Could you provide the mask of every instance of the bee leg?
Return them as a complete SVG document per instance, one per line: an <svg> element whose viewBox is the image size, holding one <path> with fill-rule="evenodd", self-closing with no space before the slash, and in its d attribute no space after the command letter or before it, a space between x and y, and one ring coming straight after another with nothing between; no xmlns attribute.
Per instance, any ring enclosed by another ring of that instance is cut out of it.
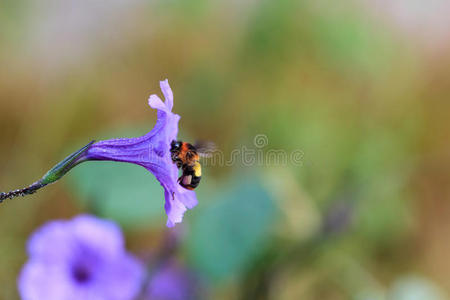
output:
<svg viewBox="0 0 450 300"><path fill-rule="evenodd" d="M178 153L177 152L173 152L175 153L172 153L171 158L174 162L177 160Z"/></svg>

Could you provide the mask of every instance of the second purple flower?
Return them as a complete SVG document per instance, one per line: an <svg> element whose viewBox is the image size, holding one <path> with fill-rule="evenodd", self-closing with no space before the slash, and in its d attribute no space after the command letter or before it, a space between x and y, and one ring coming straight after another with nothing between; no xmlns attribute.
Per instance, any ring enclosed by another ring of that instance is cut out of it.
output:
<svg viewBox="0 0 450 300"><path fill-rule="evenodd" d="M28 243L28 249L29 259L23 268L18 281L19 292L23 300L81 300L132 300L139 294L144 276L144 269L140 262L126 251L121 229L113 222L86 215L82 215L70 220L59 220L49 222L33 233Z"/></svg>

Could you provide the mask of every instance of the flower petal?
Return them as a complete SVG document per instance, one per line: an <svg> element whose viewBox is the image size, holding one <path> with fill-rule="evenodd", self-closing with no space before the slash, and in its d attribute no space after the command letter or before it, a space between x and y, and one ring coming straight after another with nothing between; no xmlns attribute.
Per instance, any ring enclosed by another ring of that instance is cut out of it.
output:
<svg viewBox="0 0 450 300"><path fill-rule="evenodd" d="M169 85L168 80L168 79L163 80L165 81L160 81L160 87L165 98L165 103L168 109L169 110L171 111L173 107L173 93Z"/></svg>
<svg viewBox="0 0 450 300"><path fill-rule="evenodd" d="M71 278L67 276L66 266L62 265L50 265L46 262L35 259L32 259L24 265L17 282L19 291L23 300L39 300L43 299L52 300L59 300L63 299L72 300L77 300L73 297L74 293L74 290ZM46 247L51 247L55 245L50 244Z"/></svg>
<svg viewBox="0 0 450 300"><path fill-rule="evenodd" d="M183 218L184 213L187 209L179 200L174 194L167 190L165 190L165 210L168 217L167 224L166 222L167 227L171 227L175 226L176 223L181 223Z"/></svg>
<svg viewBox="0 0 450 300"><path fill-rule="evenodd" d="M148 102L149 106L155 109L165 111L166 111L167 113L168 109L166 105L157 95L153 94L149 97Z"/></svg>
<svg viewBox="0 0 450 300"><path fill-rule="evenodd" d="M33 233L28 242L27 248L29 256L33 258L38 258L44 261L56 261L54 260L65 261L71 258L73 246L73 237L68 232L68 225L67 221L58 220L49 222ZM53 245L53 247L48 247L48 245Z"/></svg>
<svg viewBox="0 0 450 300"><path fill-rule="evenodd" d="M194 191L190 191L185 189L180 186L178 189L177 198L179 198L180 202L182 202L188 209L192 209L193 208L198 204L198 199L197 201L196 195Z"/></svg>
<svg viewBox="0 0 450 300"><path fill-rule="evenodd" d="M88 245L91 250L102 253L102 256L113 258L123 254L124 242L121 230L117 224L111 221L100 219L87 215L79 215L71 221L71 231L79 243Z"/></svg>

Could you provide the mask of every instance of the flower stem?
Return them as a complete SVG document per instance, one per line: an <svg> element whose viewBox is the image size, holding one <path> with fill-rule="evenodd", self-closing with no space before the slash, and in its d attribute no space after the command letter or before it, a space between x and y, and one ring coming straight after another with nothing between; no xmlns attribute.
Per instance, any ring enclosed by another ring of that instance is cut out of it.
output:
<svg viewBox="0 0 450 300"><path fill-rule="evenodd" d="M77 165L83 161L82 156L89 148L95 141L92 141L86 145L73 153L60 162L56 165L50 170L39 180L35 182L29 186L25 188L13 190L9 192L0 192L0 204L6 199L11 199L16 197L21 196L29 195L35 193L39 189L58 180L66 174L70 170Z"/></svg>

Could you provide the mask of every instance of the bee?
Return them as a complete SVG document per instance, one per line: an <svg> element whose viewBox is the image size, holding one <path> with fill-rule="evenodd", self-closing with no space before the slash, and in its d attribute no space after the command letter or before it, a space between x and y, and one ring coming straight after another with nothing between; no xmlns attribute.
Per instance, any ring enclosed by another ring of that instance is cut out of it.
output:
<svg viewBox="0 0 450 300"><path fill-rule="evenodd" d="M199 161L201 156L207 156L208 152L212 150L214 146L210 143L197 143L195 146L189 143L180 141L173 140L171 144L171 149L170 149L172 161L176 164L178 168L182 170L182 175L178 179L179 184L183 187L189 190L193 190L199 185L201 178L202 174L202 170Z"/></svg>

